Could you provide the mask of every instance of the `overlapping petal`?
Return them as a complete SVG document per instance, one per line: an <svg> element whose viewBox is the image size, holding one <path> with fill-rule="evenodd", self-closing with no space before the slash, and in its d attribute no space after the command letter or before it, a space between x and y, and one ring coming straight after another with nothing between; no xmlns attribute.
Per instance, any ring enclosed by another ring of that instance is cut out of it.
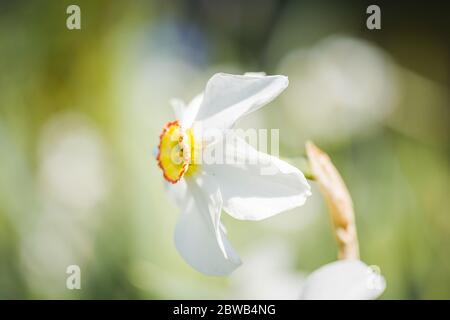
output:
<svg viewBox="0 0 450 320"><path fill-rule="evenodd" d="M182 127L186 128L190 128L195 120L196 117L203 100L203 93L201 93L194 97L185 110L185 111L180 119L181 121Z"/></svg>
<svg viewBox="0 0 450 320"><path fill-rule="evenodd" d="M280 75L270 76L234 75L222 73L217 73L208 82L205 90L204 97L194 120L202 123L203 130L211 128L218 129L224 129L231 128L239 118L258 109L271 101L281 93L288 85L288 78Z"/></svg>
<svg viewBox="0 0 450 320"><path fill-rule="evenodd" d="M187 180L189 199L178 221L175 232L175 242L177 249L182 257L194 268L203 273L209 275L228 275L241 264L239 257L226 238L221 227L220 218L222 207L220 192L214 182L214 181L205 177Z"/></svg>
<svg viewBox="0 0 450 320"><path fill-rule="evenodd" d="M223 207L225 211L236 219L251 220L261 220L295 207L303 205L310 193L310 187L301 171L289 164L273 156L258 151L241 138L234 136L233 139L227 139L225 151L225 157L222 163L203 164L202 168L208 174L215 177L219 185L223 201ZM215 144L215 148L223 147Z"/></svg>

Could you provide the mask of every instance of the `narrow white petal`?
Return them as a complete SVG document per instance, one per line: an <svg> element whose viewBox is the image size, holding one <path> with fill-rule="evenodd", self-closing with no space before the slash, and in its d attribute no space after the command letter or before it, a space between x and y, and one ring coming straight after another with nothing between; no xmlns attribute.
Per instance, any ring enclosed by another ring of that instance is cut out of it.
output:
<svg viewBox="0 0 450 320"><path fill-rule="evenodd" d="M272 76L263 76L235 75L219 73L213 76L208 82L205 91L205 95L195 120L201 122L204 129L212 128L221 129L226 129L232 127L239 118L263 106L271 101L281 93L288 85L288 78L280 75Z"/></svg>
<svg viewBox="0 0 450 320"><path fill-rule="evenodd" d="M208 174L215 177L220 189L223 201L223 207L225 211L236 219L251 220L261 220L290 209L303 205L310 193L310 187L301 171L289 164L273 156L258 151L246 143L243 139L235 137L233 143L226 143L225 156L223 163L203 164L202 168Z"/></svg>
<svg viewBox="0 0 450 320"><path fill-rule="evenodd" d="M239 257L223 234L220 225L221 204L220 193L214 183L206 179L198 178L197 182L188 178L188 191L191 196L189 201L177 224L175 232L175 242L177 249L186 262L198 271L208 275L228 275L241 264Z"/></svg>
<svg viewBox="0 0 450 320"><path fill-rule="evenodd" d="M201 93L196 96L193 99L189 104L186 109L181 119L181 123L184 128L190 128L192 125L196 116L197 116L199 109L203 100L203 93Z"/></svg>
<svg viewBox="0 0 450 320"><path fill-rule="evenodd" d="M181 99L173 98L170 101L170 103L174 112L175 116L175 118L179 120L183 118L186 108L187 108L185 104Z"/></svg>
<svg viewBox="0 0 450 320"><path fill-rule="evenodd" d="M223 203L220 191L218 186L215 182L213 177L209 177L205 175L201 175L187 181L195 201L202 202L206 199L207 201L209 217L212 224L213 230L216 237L217 242L225 258L228 258L227 251L225 250L222 235L220 232L222 205Z"/></svg>
<svg viewBox="0 0 450 320"><path fill-rule="evenodd" d="M326 265L313 272L307 279L303 288L302 298L309 300L366 300L375 299L382 294L385 289L386 285L384 277L379 274L362 262L358 260L341 260Z"/></svg>

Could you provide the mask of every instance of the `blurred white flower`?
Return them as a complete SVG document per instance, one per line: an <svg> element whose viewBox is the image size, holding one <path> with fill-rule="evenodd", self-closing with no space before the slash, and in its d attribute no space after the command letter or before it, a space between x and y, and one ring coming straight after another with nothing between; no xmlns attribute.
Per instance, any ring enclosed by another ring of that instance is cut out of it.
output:
<svg viewBox="0 0 450 320"><path fill-rule="evenodd" d="M298 296L298 289L304 282L306 276L294 271L294 262L293 249L289 241L281 239L269 239L260 243L250 248L246 253L246 263L230 276L231 290L233 299L294 299Z"/></svg>
<svg viewBox="0 0 450 320"><path fill-rule="evenodd" d="M288 74L291 84L297 88L286 93L281 99L288 113L287 118L295 121L295 126L286 126L290 131L302 140L310 139L333 142L341 141L355 134L359 134L372 128L389 114L395 105L399 94L399 87L396 80L396 70L395 65L383 51L369 42L355 38L340 36L333 36L323 40L310 49L298 49L288 54L282 61L279 68L280 73ZM287 144L298 143L295 141L282 141Z"/></svg>
<svg viewBox="0 0 450 320"><path fill-rule="evenodd" d="M98 208L108 195L111 174L105 144L96 128L87 117L82 114L72 112L54 115L45 125L39 140L38 182L40 199L40 206L34 209L38 211L26 227L21 244L21 252L22 266L27 277L27 283L30 289L48 298L72 296L77 293L66 289L64 285L67 275L65 271L68 265L75 264L83 267L94 255L93 237L100 217Z"/></svg>
<svg viewBox="0 0 450 320"><path fill-rule="evenodd" d="M40 165L39 176L41 190L46 197L63 205L78 210L86 210L91 209L103 199L107 193L109 173L105 147L100 137L88 120L83 116L76 114L65 114L56 116L46 124L40 143Z"/></svg>
<svg viewBox="0 0 450 320"><path fill-rule="evenodd" d="M232 296L237 299L288 299L317 300L360 300L375 299L381 295L385 289L386 283L377 266L369 266L359 260L339 260L325 265L308 275L294 270L293 251L289 243L282 239L271 239L251 248L247 253L245 265L230 276Z"/></svg>
<svg viewBox="0 0 450 320"><path fill-rule="evenodd" d="M384 278L380 273L378 267L368 266L360 260L339 260L321 267L308 276L302 289L301 299L310 300L366 300L375 299L383 293L386 287L386 283Z"/></svg>
<svg viewBox="0 0 450 320"><path fill-rule="evenodd" d="M178 121L170 122L166 125L161 134L157 160L166 180L170 182L167 187L183 211L175 229L175 244L182 257L193 267L199 271L209 275L227 275L242 263L225 236L220 220L222 209L236 219L251 220L262 220L286 210L302 205L310 194L310 188L302 172L278 158L259 152L242 139L234 137L233 144L221 139L211 141L197 134L196 127L200 126L204 130L213 130L222 133L233 127L240 118L258 109L268 103L281 93L288 85L288 78L283 76L243 75L243 76L218 73L208 81L204 93L197 96L187 107L179 100L172 101ZM237 157L242 160L237 163L199 163L197 156L200 150L204 155L211 148L215 148L219 144L225 144L224 156ZM270 175L262 175L260 171L268 166L277 170Z"/></svg>

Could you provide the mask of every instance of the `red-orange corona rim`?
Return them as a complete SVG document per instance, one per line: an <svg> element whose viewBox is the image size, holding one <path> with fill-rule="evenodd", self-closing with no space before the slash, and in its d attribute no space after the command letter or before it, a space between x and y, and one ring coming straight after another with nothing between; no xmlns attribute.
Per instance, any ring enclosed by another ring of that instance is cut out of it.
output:
<svg viewBox="0 0 450 320"><path fill-rule="evenodd" d="M160 139L158 147L158 152L157 159L159 167L162 169L164 178L171 183L176 183L182 178L188 169L191 162L191 146L189 134L183 131L178 121L172 121L165 125L160 135Z"/></svg>

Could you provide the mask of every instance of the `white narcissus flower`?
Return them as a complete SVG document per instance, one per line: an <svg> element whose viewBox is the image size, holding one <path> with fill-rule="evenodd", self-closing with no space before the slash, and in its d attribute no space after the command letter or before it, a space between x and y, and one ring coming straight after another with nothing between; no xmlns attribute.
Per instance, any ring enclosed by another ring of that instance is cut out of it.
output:
<svg viewBox="0 0 450 320"><path fill-rule="evenodd" d="M288 79L284 76L265 76L260 74L234 75L220 73L214 75L208 82L203 93L194 98L186 107L180 100L173 100L172 103L178 120L168 123L161 133L157 160L167 182L168 190L183 211L175 228L175 245L182 257L194 268L203 273L210 275L228 275L241 264L240 258L227 240L220 220L222 209L236 219L249 220L259 220L270 217L283 211L302 205L310 194L310 187L301 171L275 157L258 151L249 145L242 139L233 136L233 144L227 139L210 140L199 134L197 128L201 128L205 134L209 130L226 134L242 116L249 114L273 100L288 86ZM201 161L200 154L208 154L210 150L223 144L223 158L237 158L241 161ZM275 169L268 173L263 171L268 167Z"/></svg>
<svg viewBox="0 0 450 320"><path fill-rule="evenodd" d="M301 298L307 300L368 300L375 299L381 295L385 290L386 284L384 277L380 274L378 268L368 266L360 260L340 260L321 267L308 276L302 290Z"/></svg>

